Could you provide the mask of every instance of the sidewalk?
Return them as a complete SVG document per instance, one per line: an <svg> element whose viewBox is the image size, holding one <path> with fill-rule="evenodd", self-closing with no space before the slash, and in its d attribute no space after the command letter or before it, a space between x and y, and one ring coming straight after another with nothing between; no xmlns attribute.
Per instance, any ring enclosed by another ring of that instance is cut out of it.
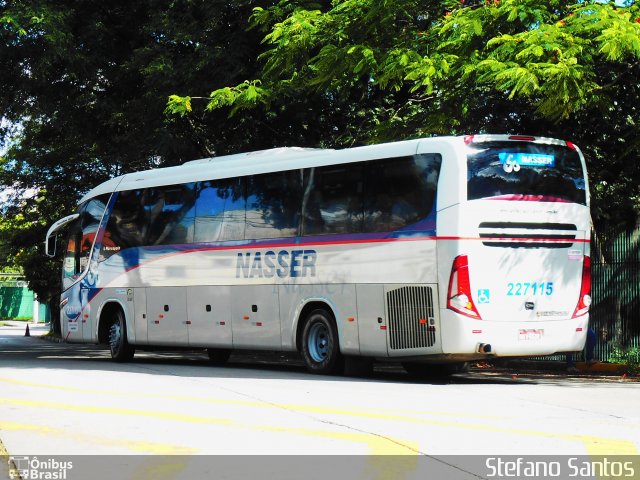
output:
<svg viewBox="0 0 640 480"><path fill-rule="evenodd" d="M50 323L33 323L18 321L2 321L3 326L0 326L0 334L3 335L12 335L10 336L24 335L26 331L27 325L29 328L29 332L31 336L40 336L45 335L50 331L51 325Z"/></svg>

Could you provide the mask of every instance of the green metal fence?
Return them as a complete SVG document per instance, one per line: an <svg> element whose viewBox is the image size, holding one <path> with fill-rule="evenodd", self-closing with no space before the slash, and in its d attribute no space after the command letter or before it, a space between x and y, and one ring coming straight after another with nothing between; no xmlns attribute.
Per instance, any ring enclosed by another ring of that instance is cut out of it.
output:
<svg viewBox="0 0 640 480"><path fill-rule="evenodd" d="M14 274L0 273L0 320L27 319L32 319L36 318L41 322L49 322L51 317L48 305L35 302L34 292L27 287L27 282L18 274ZM33 310L37 307L37 311Z"/></svg>
<svg viewBox="0 0 640 480"><path fill-rule="evenodd" d="M25 287L7 286L0 286L0 319L12 319L19 318L24 319L33 317L34 295L32 291Z"/></svg>
<svg viewBox="0 0 640 480"><path fill-rule="evenodd" d="M600 360L608 360L614 346L631 347L640 346L640 228L632 231L612 232L593 232L591 245L592 277L592 294L593 302L590 314L590 324L597 334L595 357Z"/></svg>

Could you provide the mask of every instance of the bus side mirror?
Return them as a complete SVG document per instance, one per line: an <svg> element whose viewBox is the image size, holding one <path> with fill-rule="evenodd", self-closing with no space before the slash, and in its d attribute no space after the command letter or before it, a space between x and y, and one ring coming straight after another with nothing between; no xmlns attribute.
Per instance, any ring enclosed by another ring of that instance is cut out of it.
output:
<svg viewBox="0 0 640 480"><path fill-rule="evenodd" d="M76 213L63 218L57 221L51 226L47 232L45 239L45 254L50 257L55 257L56 251L57 235L54 235L55 232L71 222L75 220L80 216Z"/></svg>
<svg viewBox="0 0 640 480"><path fill-rule="evenodd" d="M51 236L47 236L45 243L45 254L49 257L55 257L56 253L57 241L57 235L49 235Z"/></svg>

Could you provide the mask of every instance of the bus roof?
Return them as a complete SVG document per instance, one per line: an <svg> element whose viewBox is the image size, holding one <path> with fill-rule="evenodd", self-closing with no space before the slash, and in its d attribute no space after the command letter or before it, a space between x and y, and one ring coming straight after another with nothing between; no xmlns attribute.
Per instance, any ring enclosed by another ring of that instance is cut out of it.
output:
<svg viewBox="0 0 640 480"><path fill-rule="evenodd" d="M81 203L98 195L119 191L159 186L250 175L362 161L415 154L420 143L431 139L412 140L337 150L331 149L318 149L294 147L284 147L190 161L178 166L153 169L126 174L109 180L99 185L90 191L82 198ZM438 137L437 140L452 139L457 137Z"/></svg>
<svg viewBox="0 0 640 480"><path fill-rule="evenodd" d="M436 143L462 146L464 141L480 142L497 140L532 141L539 143L549 143L566 144L562 141L548 138L501 135L477 135L462 137L438 137L426 138L335 150L294 147L283 147L190 161L178 166L153 169L126 174L109 180L99 185L90 191L81 199L80 203L101 194L167 185L245 176L249 175L307 168L402 156L414 155L418 150L419 144L425 146L431 143Z"/></svg>

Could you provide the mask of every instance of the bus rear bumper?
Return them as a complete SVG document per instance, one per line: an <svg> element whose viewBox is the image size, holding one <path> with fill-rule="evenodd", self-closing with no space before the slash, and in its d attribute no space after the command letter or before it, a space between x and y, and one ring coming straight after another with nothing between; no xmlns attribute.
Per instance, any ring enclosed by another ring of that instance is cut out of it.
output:
<svg viewBox="0 0 640 480"><path fill-rule="evenodd" d="M588 326L588 314L574 319L519 322L507 321L478 320L469 318L447 309L441 309L441 338L443 353L451 355L462 354L484 354L501 357L516 356L531 356L548 355L560 352L570 352L581 351L585 344Z"/></svg>

